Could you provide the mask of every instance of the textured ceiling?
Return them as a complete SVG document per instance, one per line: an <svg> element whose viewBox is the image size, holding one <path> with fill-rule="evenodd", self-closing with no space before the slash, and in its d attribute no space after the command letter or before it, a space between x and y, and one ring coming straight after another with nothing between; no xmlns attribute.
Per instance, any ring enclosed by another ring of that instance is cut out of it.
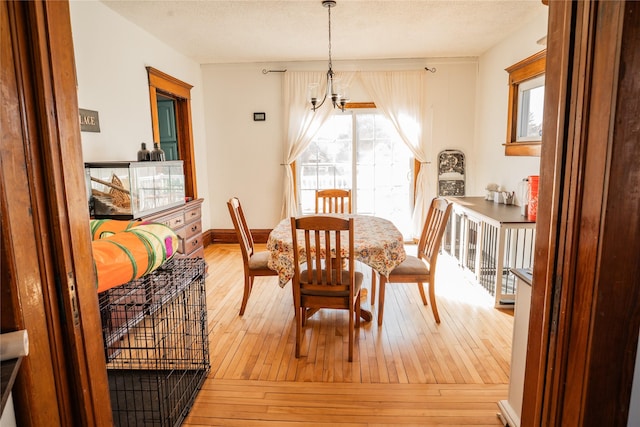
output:
<svg viewBox="0 0 640 427"><path fill-rule="evenodd" d="M194 1L123 0L115 1L102 0L106 5L124 17L187 56L200 63L280 62L326 60L328 53L328 15L320 0ZM334 60L349 60L478 56L546 8L539 0L473 0L469 1L421 0L387 0L381 1L337 0L337 6L331 9L332 21L332 56Z"/></svg>

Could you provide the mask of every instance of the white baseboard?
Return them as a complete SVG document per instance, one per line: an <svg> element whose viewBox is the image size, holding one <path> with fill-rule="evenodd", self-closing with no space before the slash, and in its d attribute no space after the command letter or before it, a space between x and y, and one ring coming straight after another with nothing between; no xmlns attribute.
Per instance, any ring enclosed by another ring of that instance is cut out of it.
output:
<svg viewBox="0 0 640 427"><path fill-rule="evenodd" d="M498 406L500 410L500 414L497 415L501 420L505 426L514 427L520 427L520 416L516 413L507 400L502 400L498 402Z"/></svg>

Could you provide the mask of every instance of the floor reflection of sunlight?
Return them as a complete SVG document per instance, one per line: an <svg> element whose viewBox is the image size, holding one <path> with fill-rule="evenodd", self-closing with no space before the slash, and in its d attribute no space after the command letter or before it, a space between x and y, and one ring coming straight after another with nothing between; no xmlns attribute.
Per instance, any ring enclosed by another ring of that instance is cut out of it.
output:
<svg viewBox="0 0 640 427"><path fill-rule="evenodd" d="M435 291L438 298L443 298L465 304L482 307L492 307L495 302L494 297L487 292L483 287L476 283L474 283L467 277L464 276L467 274L458 263L456 259L445 253L441 253L438 258L436 276L436 284ZM417 245L405 245L406 253L415 256Z"/></svg>
<svg viewBox="0 0 640 427"><path fill-rule="evenodd" d="M495 302L494 297L487 292L481 285L474 283L465 277L465 273L454 258L446 254L441 254L438 259L436 275L436 293L439 298L444 298L475 306L492 307Z"/></svg>

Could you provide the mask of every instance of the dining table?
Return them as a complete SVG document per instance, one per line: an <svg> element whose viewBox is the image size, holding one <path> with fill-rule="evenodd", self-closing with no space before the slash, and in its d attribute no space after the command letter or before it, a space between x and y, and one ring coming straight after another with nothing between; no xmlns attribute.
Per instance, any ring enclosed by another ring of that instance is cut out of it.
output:
<svg viewBox="0 0 640 427"><path fill-rule="evenodd" d="M354 219L354 255L356 260L370 267L376 272L387 277L392 270L406 259L406 255L402 233L398 229L392 222L384 218L369 215L357 214L322 214L322 216L330 216ZM284 287L294 275L293 235L291 229L291 218L285 218L279 222L269 235L267 242L267 249L269 250L268 267L278 273L280 286ZM304 233L298 232L296 242L299 248L304 249ZM344 238L342 242L342 256L348 256L348 239ZM367 321L371 320L371 313L363 309L363 319Z"/></svg>

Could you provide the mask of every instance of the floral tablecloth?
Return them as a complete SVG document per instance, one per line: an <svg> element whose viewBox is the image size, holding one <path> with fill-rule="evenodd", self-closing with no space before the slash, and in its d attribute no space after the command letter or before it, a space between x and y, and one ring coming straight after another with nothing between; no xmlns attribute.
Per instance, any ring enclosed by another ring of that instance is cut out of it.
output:
<svg viewBox="0 0 640 427"><path fill-rule="evenodd" d="M355 259L371 267L380 274L387 276L397 266L405 260L406 256L401 232L388 220L373 216L349 214L334 214L332 215L344 218L354 217L354 240ZM280 286L284 286L294 275L292 238L290 218L285 218L270 233L267 243L267 248L270 252L268 267L278 272ZM348 238L343 238L343 256L347 256L348 244ZM300 248L304 246L303 234L298 232L298 244Z"/></svg>

